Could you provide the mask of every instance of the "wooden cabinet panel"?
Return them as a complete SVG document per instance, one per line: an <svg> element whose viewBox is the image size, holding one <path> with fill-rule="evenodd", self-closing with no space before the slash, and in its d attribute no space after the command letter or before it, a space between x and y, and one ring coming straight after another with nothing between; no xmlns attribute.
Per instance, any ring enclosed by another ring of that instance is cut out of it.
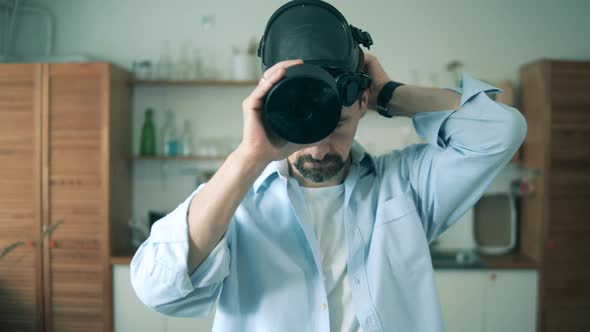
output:
<svg viewBox="0 0 590 332"><path fill-rule="evenodd" d="M575 265L564 263L559 264L554 264L552 268L544 271L544 281L545 287L554 289L565 288L576 288L590 280L590 266L587 264L575 264Z"/></svg>
<svg viewBox="0 0 590 332"><path fill-rule="evenodd" d="M553 168L548 184L550 188L547 196L548 202L552 202L555 199L568 199L573 200L578 199L582 199L588 202L590 198L590 192L588 189L590 185L590 171L571 168L567 169L561 168L557 169ZM560 219L555 219L556 224ZM566 213L570 213L567 211L560 211ZM552 205L550 209L554 209Z"/></svg>
<svg viewBox="0 0 590 332"><path fill-rule="evenodd" d="M40 327L40 309L37 304L37 294L39 290L36 281L36 250L35 248L24 248L22 247L17 249L0 263L0 330L5 331L39 331ZM7 241L1 240L0 247L7 245Z"/></svg>
<svg viewBox="0 0 590 332"><path fill-rule="evenodd" d="M107 63L79 63L75 64L0 64L0 248L17 240L27 241L0 262L0 331L112 331L112 299L110 253L116 251L121 254L128 242L124 232L131 213L131 179L129 159L131 152L131 88L128 83L130 74ZM41 242L41 232L46 234ZM60 221L64 222L53 228Z"/></svg>
<svg viewBox="0 0 590 332"><path fill-rule="evenodd" d="M553 306L543 309L542 324L544 327L544 331L552 331L561 332L565 331L570 332L586 332L590 330L590 307L589 305L581 306Z"/></svg>
<svg viewBox="0 0 590 332"><path fill-rule="evenodd" d="M587 171L590 166L590 141L590 130L580 130L575 127L562 127L553 127L552 133L551 154L551 165L552 169L561 170L572 170ZM590 114L590 103L587 110ZM590 127L590 121L586 126Z"/></svg>
<svg viewBox="0 0 590 332"><path fill-rule="evenodd" d="M0 331L38 331L42 329L41 256L39 241L41 210L40 178L41 166L40 151L41 127L41 84L42 66L33 64L3 65L0 71L0 249L16 241L31 241L28 245L20 246L0 261Z"/></svg>
<svg viewBox="0 0 590 332"><path fill-rule="evenodd" d="M549 65L543 62L536 65L528 65L520 69L522 110L525 116L528 128L522 150L522 162L525 167L534 170L539 170L542 175L546 174L549 164L548 160L550 135L550 110L545 99L551 89L544 78L549 70ZM539 245L539 241L545 236L545 220L548 215L548 211L545 194L546 190L546 176L540 176L536 182L537 193L522 202L520 223L521 237L521 249L524 254L538 262L542 260L542 249Z"/></svg>
<svg viewBox="0 0 590 332"><path fill-rule="evenodd" d="M99 64L93 65L49 65L48 88L49 103L47 153L49 190L48 195L49 225L63 219L63 223L52 235L54 246L50 251L47 289L50 293L47 314L52 317L51 326L54 331L101 331L105 330L104 307L104 285L103 262L106 258L104 247L109 245L103 230L108 220L108 215L105 211L105 202L103 165L108 156L103 154L102 134L105 129L103 117L107 108L104 88L108 67Z"/></svg>
<svg viewBox="0 0 590 332"><path fill-rule="evenodd" d="M590 112L588 112L590 101L586 101L583 105L568 105L560 106L558 110L552 116L552 126L555 128L580 128L586 126L590 121Z"/></svg>
<svg viewBox="0 0 590 332"><path fill-rule="evenodd" d="M523 160L525 165L542 172L537 182L538 189L533 197L522 201L522 246L526 254L538 260L540 267L540 331L586 331L590 326L590 289L588 285L590 251L587 243L590 236L590 172L590 98L590 62L541 60L524 66L521 70L521 86L523 107L526 111L530 129L525 142ZM541 141L545 144L533 144Z"/></svg>
<svg viewBox="0 0 590 332"><path fill-rule="evenodd" d="M551 85L550 102L555 114L559 113L568 114L559 108L565 106L580 106L584 105L588 106L588 102L590 99L587 92L590 87L590 67L588 62L550 61L550 69L547 73L546 77Z"/></svg>
<svg viewBox="0 0 590 332"><path fill-rule="evenodd" d="M588 240L590 236L590 232L585 232L579 231L577 232L550 232L547 236L545 247L544 258L545 263L551 266L563 264L572 264L570 265L581 264L586 265L590 260L590 247L588 244Z"/></svg>
<svg viewBox="0 0 590 332"><path fill-rule="evenodd" d="M552 223L549 226L549 233L574 232L583 232L590 233L590 205L588 202L588 198L582 197L565 197L567 198L551 199L551 205L550 216L551 220L558 220L558 222Z"/></svg>
<svg viewBox="0 0 590 332"><path fill-rule="evenodd" d="M590 269L587 263L590 259L590 249L587 245L590 232L561 232L563 233L551 232L548 237L547 248L545 254L545 260L546 264L542 269L544 277L544 286L542 294L542 299L549 305L570 305L574 304L583 305L590 303L590 288L587 286L590 275Z"/></svg>
<svg viewBox="0 0 590 332"><path fill-rule="evenodd" d="M110 150L109 175L110 181L109 185L108 202L110 218L109 231L110 229L111 256L125 256L133 252L130 243L130 234L128 224L132 215L132 206L131 202L132 192L131 180L132 176L132 162L129 157L133 154L132 141L132 98L131 87L129 83L130 77L129 72L110 66L110 88L109 92L110 102L110 111L108 125L110 129L109 146Z"/></svg>

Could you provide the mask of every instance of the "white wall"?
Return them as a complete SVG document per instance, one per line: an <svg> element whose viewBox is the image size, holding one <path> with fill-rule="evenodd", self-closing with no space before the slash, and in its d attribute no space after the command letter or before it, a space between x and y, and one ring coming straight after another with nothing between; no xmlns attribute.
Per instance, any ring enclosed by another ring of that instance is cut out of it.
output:
<svg viewBox="0 0 590 332"><path fill-rule="evenodd" d="M457 59L464 61L467 72L492 81L517 78L518 67L522 64L541 57L576 59L587 59L590 55L590 45L587 41L587 35L590 30L590 2L583 0L446 0L409 1L391 0L366 0L362 1L329 1L338 7L351 23L371 33L375 41L373 52L381 57L392 76L404 81L411 80L410 70L418 70L425 82L430 72L442 73L444 65L450 60ZM260 0L241 1L233 0L204 1L200 0L37 0L54 11L57 22L56 54L88 54L129 67L134 59L157 59L163 40L171 40L176 47L184 40L212 52L218 59L219 67L226 63L232 45L245 46L246 41L253 36L260 37L267 19L277 7L286 1ZM200 16L215 14L215 24L208 32L201 29Z"/></svg>
<svg viewBox="0 0 590 332"><path fill-rule="evenodd" d="M466 71L479 78L492 82L507 79L517 82L519 66L537 58L590 59L590 43L587 36L590 31L590 0L496 0L437 0L417 1L367 0L362 1L329 1L338 7L351 23L371 33L375 42L371 51L380 58L393 79L414 84L431 85L432 74L438 75L438 86L452 86L452 78L445 71L445 64L452 60L463 61ZM218 69L222 78L230 77L228 63L232 45L244 47L251 37L260 38L269 15L285 1L259 0L244 1L230 0L169 0L46 0L35 2L52 9L56 19L55 55L84 54L129 68L134 60L157 60L164 40L171 40L173 56L177 56L180 45L186 43L201 50L206 62ZM136 150L145 107L156 107L158 127L163 119L161 111L169 107L177 111L178 126L184 118L191 119L197 138L226 137L239 139L241 132L241 101L251 90L247 87L160 87L156 88L136 88L134 103L135 121L134 138ZM137 216L145 216L148 209L170 210L193 189L195 180L194 168L200 166L193 163L164 163L140 162L135 167L134 210ZM416 139L405 119L388 120L371 114L361 123L357 138L376 153L403 146ZM27 47L44 44L40 34L22 32L17 35L22 52L32 52ZM201 20L202 15L214 15L214 25L208 30L202 29ZM29 19L26 31L35 31ZM507 185L505 181L495 185L502 188Z"/></svg>

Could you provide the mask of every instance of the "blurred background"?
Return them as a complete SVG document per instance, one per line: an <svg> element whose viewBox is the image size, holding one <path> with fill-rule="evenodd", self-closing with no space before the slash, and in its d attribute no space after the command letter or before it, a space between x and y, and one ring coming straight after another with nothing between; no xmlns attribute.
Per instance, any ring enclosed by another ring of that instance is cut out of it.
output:
<svg viewBox="0 0 590 332"><path fill-rule="evenodd" d="M242 124L241 102L253 89L261 75L257 47L269 16L286 1L256 0L181 1L131 0L0 0L0 250L0 331L209 331L214 313L205 320L166 318L140 305L130 286L128 265L134 251L148 235L151 224L183 201L199 184L206 181L240 140ZM529 128L525 143L478 203L431 247L447 331L590 331L590 250L587 244L590 232L590 98L587 92L590 87L590 2L585 0L405 1L368 0L364 1L329 1L343 13L349 23L371 33L374 43L371 49L394 80L414 85L450 88L459 86L463 72L504 90L495 100L515 107L525 114ZM361 122L356 139L376 155L420 142L408 118L386 119L370 112Z"/></svg>

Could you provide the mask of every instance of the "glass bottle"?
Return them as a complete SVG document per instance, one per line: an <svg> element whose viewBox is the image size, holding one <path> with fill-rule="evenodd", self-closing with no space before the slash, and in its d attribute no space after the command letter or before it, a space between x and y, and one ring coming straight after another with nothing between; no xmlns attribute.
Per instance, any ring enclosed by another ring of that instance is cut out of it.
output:
<svg viewBox="0 0 590 332"><path fill-rule="evenodd" d="M201 57L201 51L197 48L196 47L193 51L193 70L191 79L197 80L202 78L203 76L203 61Z"/></svg>
<svg viewBox="0 0 590 332"><path fill-rule="evenodd" d="M160 57L158 61L158 75L157 79L164 80L169 80L173 78L173 71L172 73L173 66L173 62L171 54L170 41L164 41L160 54Z"/></svg>
<svg viewBox="0 0 590 332"><path fill-rule="evenodd" d="M149 108L145 110L145 117L144 122L142 128L140 142L140 156L156 156L156 141L155 128L153 118L153 109Z"/></svg>
<svg viewBox="0 0 590 332"><path fill-rule="evenodd" d="M174 119L174 113L169 109L166 114L166 120L162 128L162 139L161 144L162 148L161 151L164 156L177 156L179 151L178 146L178 138L175 126Z"/></svg>
<svg viewBox="0 0 590 332"><path fill-rule="evenodd" d="M194 153L193 138L190 120L185 120L183 129L182 133L180 137L180 152L182 156L190 156Z"/></svg>
<svg viewBox="0 0 590 332"><path fill-rule="evenodd" d="M175 71L174 79L179 80L188 80L192 78L192 65L190 60L189 51L189 46L188 42L183 42L180 49L180 55L179 53L178 63L174 65Z"/></svg>

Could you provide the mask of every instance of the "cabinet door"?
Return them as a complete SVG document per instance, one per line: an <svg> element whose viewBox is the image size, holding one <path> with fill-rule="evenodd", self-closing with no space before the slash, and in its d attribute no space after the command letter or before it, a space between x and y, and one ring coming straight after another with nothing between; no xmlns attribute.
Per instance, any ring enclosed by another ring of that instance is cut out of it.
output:
<svg viewBox="0 0 590 332"><path fill-rule="evenodd" d="M485 306L486 315L485 320L485 332L501 332L508 331L531 332L536 331L536 325L538 274L536 271L530 271L526 270L518 271L504 271L494 271L488 272L487 292Z"/></svg>
<svg viewBox="0 0 590 332"><path fill-rule="evenodd" d="M486 285L485 272L481 271L453 270L437 270L435 274L446 330L450 332L474 332L483 331L484 321L484 301Z"/></svg>
<svg viewBox="0 0 590 332"><path fill-rule="evenodd" d="M211 332L215 308L209 317L205 319L178 318L165 316L146 307L137 297L132 287L130 280L130 269L128 265L114 265L113 270L113 293L114 315L114 332L136 331L149 332Z"/></svg>
<svg viewBox="0 0 590 332"><path fill-rule="evenodd" d="M114 316L114 332L140 331L143 332L164 332L166 329L166 317L150 309L141 303L137 297L132 287L130 280L130 269L128 265L115 265L113 268L113 294ZM173 332L178 330L169 330Z"/></svg>
<svg viewBox="0 0 590 332"><path fill-rule="evenodd" d="M0 251L17 241L20 245L0 259L0 330L5 331L42 331L42 303L41 254L39 242L41 219L40 139L41 131L41 84L42 66L33 64L0 64Z"/></svg>
<svg viewBox="0 0 590 332"><path fill-rule="evenodd" d="M208 318L187 318L167 317L166 322L166 332L208 332L212 331L213 322L217 305L215 305Z"/></svg>
<svg viewBox="0 0 590 332"><path fill-rule="evenodd" d="M45 274L46 318L50 331L103 331L111 329L111 276L108 261L108 196L107 192L108 160L106 156L108 147L103 143L108 132L104 118L108 109L108 67L103 64L53 64L48 66L45 96L49 105L48 112L44 113L45 122L44 153L47 174L44 174L44 205L48 209L44 214L45 228L60 222L64 222L53 231L49 248L45 252Z"/></svg>

